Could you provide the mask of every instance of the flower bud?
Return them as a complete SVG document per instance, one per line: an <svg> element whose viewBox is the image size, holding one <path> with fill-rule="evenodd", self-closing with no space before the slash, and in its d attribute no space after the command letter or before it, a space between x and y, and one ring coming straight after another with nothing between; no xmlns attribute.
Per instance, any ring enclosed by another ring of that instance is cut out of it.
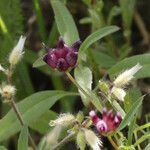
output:
<svg viewBox="0 0 150 150"><path fill-rule="evenodd" d="M55 120L51 120L49 124L51 126L58 126L56 125L64 126L64 127L72 124L76 121L75 116L71 115L73 114L67 113L65 114L60 114L58 118Z"/></svg>
<svg viewBox="0 0 150 150"><path fill-rule="evenodd" d="M102 142L101 142L100 138L98 138L96 134L92 131L87 129L84 130L86 140L88 145L90 145L93 150L101 150L100 146L102 146Z"/></svg>
<svg viewBox="0 0 150 150"><path fill-rule="evenodd" d="M23 48L25 43L26 37L22 36L21 36L17 44L12 51L9 56L9 62L11 65L15 65L19 62L22 57L24 52L23 53Z"/></svg>
<svg viewBox="0 0 150 150"><path fill-rule="evenodd" d="M83 119L84 121L84 116L82 111L79 111L76 117L76 120L81 123L82 123Z"/></svg>
<svg viewBox="0 0 150 150"><path fill-rule="evenodd" d="M106 94L109 90L109 87L107 83L103 81L100 80L99 82L99 86L101 91Z"/></svg>
<svg viewBox="0 0 150 150"><path fill-rule="evenodd" d="M0 93L2 97L3 97L5 101L10 101L15 94L16 90L14 86L10 85L3 85L0 89Z"/></svg>
<svg viewBox="0 0 150 150"><path fill-rule="evenodd" d="M76 140L77 145L80 149L81 150L85 150L86 144L85 136L83 131L79 131L77 135Z"/></svg>

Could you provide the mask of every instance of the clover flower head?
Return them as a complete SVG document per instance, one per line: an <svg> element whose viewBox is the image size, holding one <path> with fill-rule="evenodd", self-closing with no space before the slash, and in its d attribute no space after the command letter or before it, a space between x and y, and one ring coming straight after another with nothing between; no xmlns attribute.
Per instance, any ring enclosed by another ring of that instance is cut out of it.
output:
<svg viewBox="0 0 150 150"><path fill-rule="evenodd" d="M24 53L23 50L26 38L25 36L21 36L17 44L12 51L9 56L9 62L11 65L15 65L19 62L22 57Z"/></svg>
<svg viewBox="0 0 150 150"><path fill-rule="evenodd" d="M95 111L91 111L89 114L93 123L96 127L97 131L101 133L106 133L112 131L113 131L118 127L121 122L122 118L121 120L121 116L120 112L117 112L115 116L113 114L112 110L107 111L106 107L105 109L104 107L102 114L102 118L99 118L97 114L96 115Z"/></svg>
<svg viewBox="0 0 150 150"><path fill-rule="evenodd" d="M60 37L57 45L57 48L51 48L49 49L47 54L44 56L43 60L50 66L54 69L56 69L60 71L66 71L70 68L72 68L76 65L77 61L78 54L78 50L80 46L81 42L79 41L75 42L71 47L67 46L64 41L63 38Z"/></svg>

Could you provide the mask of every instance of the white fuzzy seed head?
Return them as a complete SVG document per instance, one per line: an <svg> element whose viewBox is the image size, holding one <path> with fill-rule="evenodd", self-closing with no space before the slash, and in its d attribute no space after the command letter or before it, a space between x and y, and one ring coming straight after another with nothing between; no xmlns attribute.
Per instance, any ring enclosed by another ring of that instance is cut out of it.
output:
<svg viewBox="0 0 150 150"><path fill-rule="evenodd" d="M101 142L100 138L98 138L94 132L90 130L86 129L84 131L86 140L88 144L89 145L90 145L93 150L101 150L100 146L102 146L102 142Z"/></svg>
<svg viewBox="0 0 150 150"><path fill-rule="evenodd" d="M12 51L9 56L9 62L11 65L15 65L19 62L22 57L24 52L23 51L24 46L26 38L27 37L21 36L17 44Z"/></svg>
<svg viewBox="0 0 150 150"><path fill-rule="evenodd" d="M132 68L125 71L118 76L113 83L114 83L114 86L119 88L123 87L129 83L134 77L134 76L142 67L139 63L133 67Z"/></svg>
<svg viewBox="0 0 150 150"><path fill-rule="evenodd" d="M5 71L4 67L0 64L0 71L5 72Z"/></svg>
<svg viewBox="0 0 150 150"><path fill-rule="evenodd" d="M15 95L16 90L14 86L10 85L4 85L6 86L2 86L0 89L0 93L3 98L9 100Z"/></svg>
<svg viewBox="0 0 150 150"><path fill-rule="evenodd" d="M114 96L118 98L118 100L123 101L124 101L124 96L125 98L126 94L125 90L121 89L122 88L113 87L111 91L114 95Z"/></svg>
<svg viewBox="0 0 150 150"><path fill-rule="evenodd" d="M46 136L46 138L47 146L57 144L58 142L58 141L62 128L61 126L55 126Z"/></svg>
<svg viewBox="0 0 150 150"><path fill-rule="evenodd" d="M65 114L60 114L58 118L55 120L51 120L49 124L50 126L54 126L58 125L65 126L71 125L72 123L76 121L75 116L69 113L63 113Z"/></svg>

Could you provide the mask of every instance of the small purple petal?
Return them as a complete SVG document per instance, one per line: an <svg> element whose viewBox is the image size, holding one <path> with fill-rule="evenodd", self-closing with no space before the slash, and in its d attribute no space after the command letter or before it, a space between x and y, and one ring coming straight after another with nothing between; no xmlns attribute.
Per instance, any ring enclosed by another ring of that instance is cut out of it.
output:
<svg viewBox="0 0 150 150"><path fill-rule="evenodd" d="M96 125L97 130L100 132L107 132L108 130L107 124L102 120L100 120Z"/></svg>
<svg viewBox="0 0 150 150"><path fill-rule="evenodd" d="M114 118L112 110L113 109L109 110L109 112L107 114L108 119L112 119L111 120Z"/></svg>
<svg viewBox="0 0 150 150"><path fill-rule="evenodd" d="M62 37L60 37L58 43L57 44L57 48L63 48L65 43Z"/></svg>
<svg viewBox="0 0 150 150"><path fill-rule="evenodd" d="M70 66L71 67L75 66L75 65L77 61L77 53L73 52L70 51L66 56L66 60L67 62Z"/></svg>
<svg viewBox="0 0 150 150"><path fill-rule="evenodd" d="M89 113L89 116L92 117L96 116L96 112L93 110L92 109Z"/></svg>
<svg viewBox="0 0 150 150"><path fill-rule="evenodd" d="M57 58L59 59L60 58L64 58L64 60L69 50L65 48L59 49L61 48L59 48L55 49L55 52L54 52Z"/></svg>
<svg viewBox="0 0 150 150"><path fill-rule="evenodd" d="M81 44L81 41L79 40L77 41L71 46L75 52L78 52L79 48Z"/></svg>
<svg viewBox="0 0 150 150"><path fill-rule="evenodd" d="M57 63L57 59L55 55L56 54L51 53L53 54L50 53L46 55L45 55L43 59L47 64L53 68L55 68Z"/></svg>
<svg viewBox="0 0 150 150"><path fill-rule="evenodd" d="M122 119L121 114L120 112L117 112L115 118L118 118L116 120L120 121L118 122L120 123Z"/></svg>
<svg viewBox="0 0 150 150"><path fill-rule="evenodd" d="M102 117L106 117L107 113L107 110L105 106L102 111Z"/></svg>
<svg viewBox="0 0 150 150"><path fill-rule="evenodd" d="M60 71L66 71L69 67L69 66L65 60L66 59L61 58L59 59L58 59L56 68Z"/></svg>

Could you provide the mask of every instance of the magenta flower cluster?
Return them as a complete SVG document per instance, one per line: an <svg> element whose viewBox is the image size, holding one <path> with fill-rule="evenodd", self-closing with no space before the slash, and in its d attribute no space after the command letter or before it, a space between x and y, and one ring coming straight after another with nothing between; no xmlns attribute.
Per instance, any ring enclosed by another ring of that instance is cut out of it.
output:
<svg viewBox="0 0 150 150"><path fill-rule="evenodd" d="M77 41L70 47L66 45L63 39L63 38L60 37L56 48L51 48L49 49L47 54L44 56L43 60L50 66L54 69L56 69L60 71L66 71L70 68L72 68L76 65L77 61L78 52L81 42L82 41Z"/></svg>
<svg viewBox="0 0 150 150"><path fill-rule="evenodd" d="M107 133L111 131L113 131L118 127L121 122L122 118L121 120L121 116L120 112L117 112L115 116L112 111L112 110L107 111L106 107L105 109L104 107L102 114L102 119L98 117L98 116L95 111L91 110L89 114L91 119L93 123L96 127L97 131L101 133Z"/></svg>

